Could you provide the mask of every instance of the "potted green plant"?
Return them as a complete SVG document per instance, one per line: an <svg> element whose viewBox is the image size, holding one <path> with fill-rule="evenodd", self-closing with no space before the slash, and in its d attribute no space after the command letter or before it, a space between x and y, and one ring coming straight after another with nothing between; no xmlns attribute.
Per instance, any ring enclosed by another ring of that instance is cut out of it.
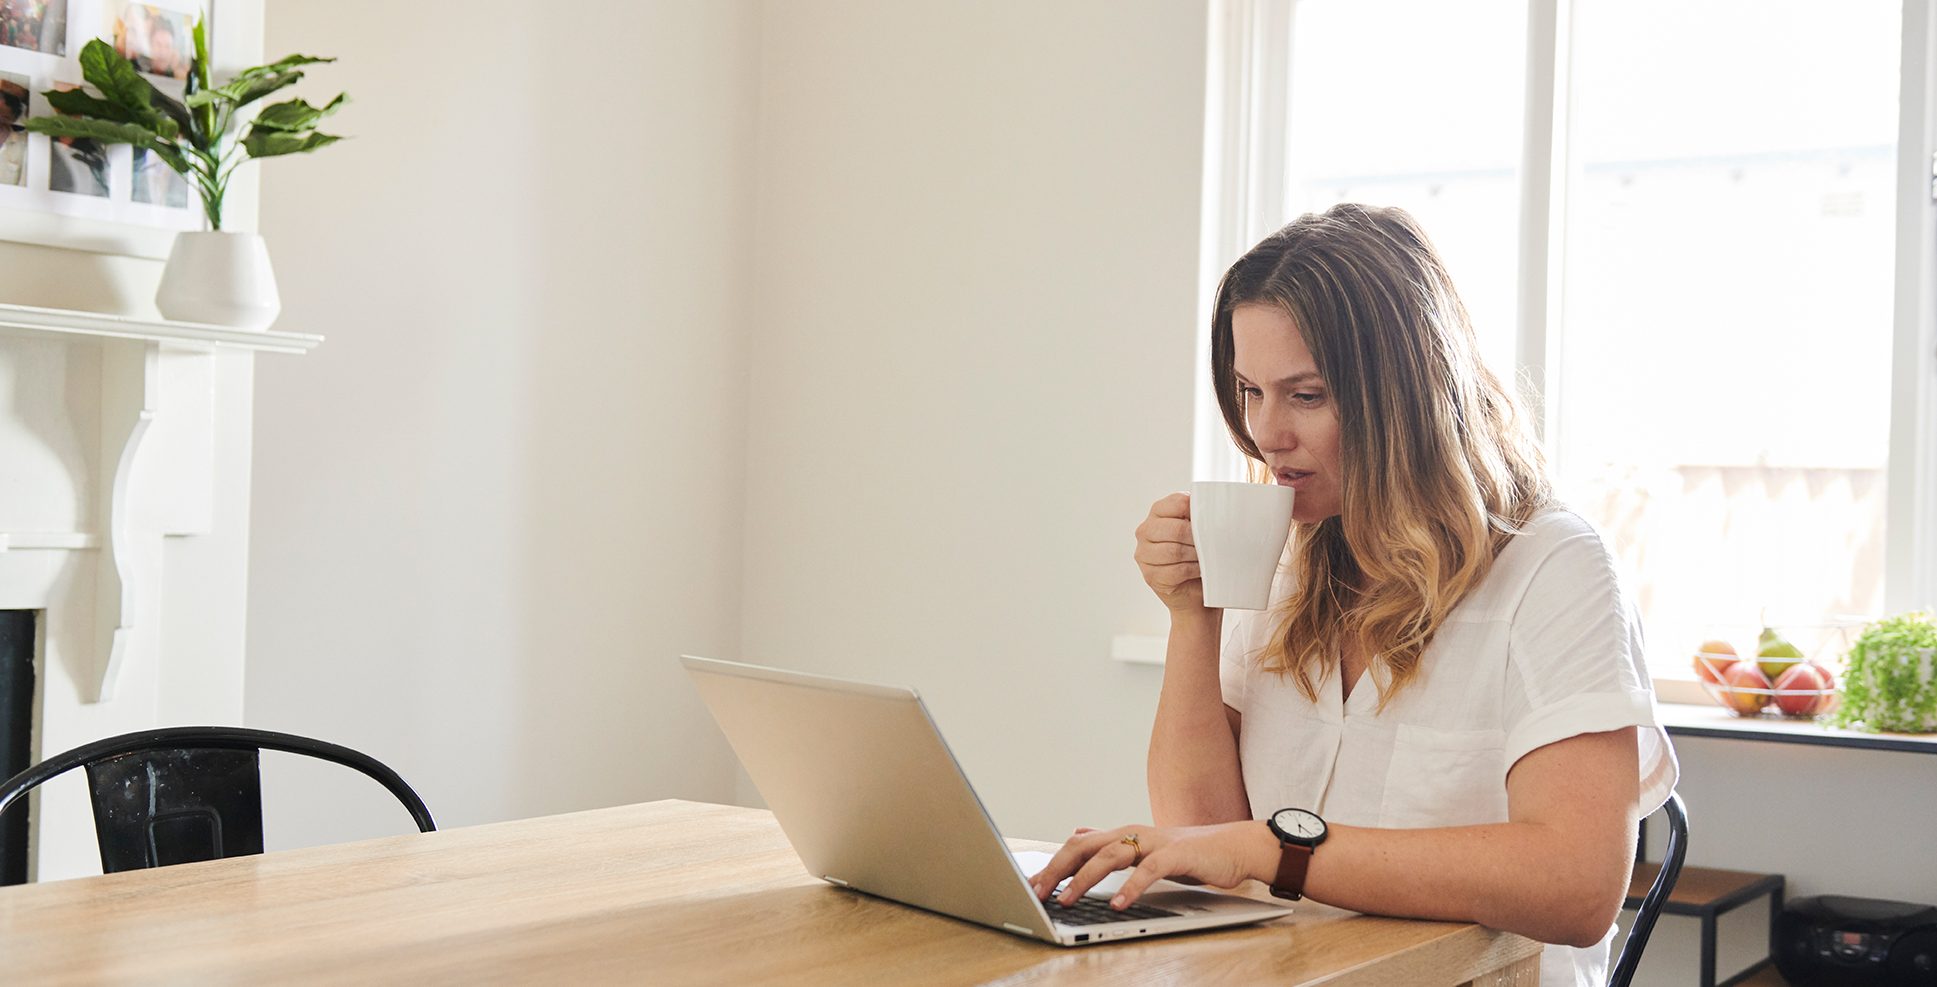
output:
<svg viewBox="0 0 1937 987"><path fill-rule="evenodd" d="M1937 623L1929 613L1913 612L1881 620L1867 626L1854 641L1848 653L1841 704L1833 716L1833 723L1871 731L1923 733L1937 731L1937 639Z"/></svg>
<svg viewBox="0 0 1937 987"><path fill-rule="evenodd" d="M192 29L193 55L182 100L161 92L109 43L95 38L78 56L84 79L93 89L52 90L43 94L59 115L37 116L26 123L27 129L54 137L88 138L106 144L123 143L144 149L183 177L195 190L209 229L178 235L163 274L156 304L166 318L266 329L280 309L266 247L258 235L223 230L223 203L233 171L247 160L309 152L342 139L315 129L348 100L345 93L318 107L298 98L270 105L249 116L244 110L303 79L303 67L335 59L297 55L241 71L219 87L212 82L205 28L199 19Z"/></svg>

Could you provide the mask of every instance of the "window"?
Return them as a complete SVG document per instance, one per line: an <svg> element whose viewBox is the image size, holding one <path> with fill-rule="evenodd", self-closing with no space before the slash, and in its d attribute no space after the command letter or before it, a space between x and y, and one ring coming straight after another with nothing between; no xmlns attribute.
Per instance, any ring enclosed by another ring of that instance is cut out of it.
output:
<svg viewBox="0 0 1937 987"><path fill-rule="evenodd" d="M1563 499L1602 527L1629 568L1657 674L1684 675L1695 643L1715 635L1749 646L1764 617L1809 647L1835 648L1839 625L1932 601L1937 592L1937 434L1928 288L1931 273L1928 6L1913 0L1337 0L1228 0L1214 4L1207 217L1229 217L1232 197L1249 209L1241 230L1206 231L1207 285L1256 237L1299 214L1346 200L1401 206L1416 214L1447 259L1495 369L1522 382L1541 425ZM1207 390L1201 390L1199 443L1230 446ZM1199 450L1199 472L1235 475L1237 453Z"/></svg>
<svg viewBox="0 0 1937 987"><path fill-rule="evenodd" d="M1508 367L1514 356L1514 291L1523 86L1524 4L1521 0L1399 0L1388 4L1357 0L1303 0L1296 5L1290 65L1287 177L1290 188L1285 219L1350 200L1402 207L1418 218L1447 262L1475 322L1490 361ZM1401 34L1385 30L1396 17L1416 27Z"/></svg>

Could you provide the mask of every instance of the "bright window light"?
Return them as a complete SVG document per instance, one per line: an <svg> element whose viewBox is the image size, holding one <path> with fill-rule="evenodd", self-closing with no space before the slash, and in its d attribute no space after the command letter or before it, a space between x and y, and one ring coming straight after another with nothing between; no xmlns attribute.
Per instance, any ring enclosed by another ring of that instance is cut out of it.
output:
<svg viewBox="0 0 1937 987"><path fill-rule="evenodd" d="M1889 436L1899 4L1891 0L1745 0L1691 4L1675 0L1575 0L1573 90L1562 321L1553 337L1561 370L1548 395L1563 496L1603 528L1628 564L1654 652L1688 650L1715 634L1752 648L1757 620L1793 625L1798 635L1883 608L1884 493Z"/></svg>
<svg viewBox="0 0 1937 987"><path fill-rule="evenodd" d="M1524 50L1525 3L1521 0L1304 0L1297 4L1292 39L1288 146L1288 218L1346 201L1400 207L1417 217L1444 258L1474 321L1488 362L1503 372L1513 366Z"/></svg>

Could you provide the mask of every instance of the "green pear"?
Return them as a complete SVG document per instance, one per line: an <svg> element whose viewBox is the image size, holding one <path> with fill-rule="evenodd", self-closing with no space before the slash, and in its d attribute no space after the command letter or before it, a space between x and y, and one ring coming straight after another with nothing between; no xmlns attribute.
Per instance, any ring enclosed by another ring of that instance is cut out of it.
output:
<svg viewBox="0 0 1937 987"><path fill-rule="evenodd" d="M1756 656L1759 669L1773 681L1784 671L1804 659L1803 652L1773 629L1765 626L1759 636Z"/></svg>

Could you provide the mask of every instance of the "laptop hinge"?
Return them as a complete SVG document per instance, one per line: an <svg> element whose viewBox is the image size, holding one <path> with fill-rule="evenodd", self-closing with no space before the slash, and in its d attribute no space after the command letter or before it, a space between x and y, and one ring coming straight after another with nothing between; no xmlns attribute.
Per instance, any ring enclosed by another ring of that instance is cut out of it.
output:
<svg viewBox="0 0 1937 987"><path fill-rule="evenodd" d="M1037 937L1037 933L1034 929L1027 928L1010 923L1004 922L1002 927L1019 934L1033 938Z"/></svg>
<svg viewBox="0 0 1937 987"><path fill-rule="evenodd" d="M845 888L850 886L849 882L843 880L832 876L823 876L823 880L828 882Z"/></svg>

